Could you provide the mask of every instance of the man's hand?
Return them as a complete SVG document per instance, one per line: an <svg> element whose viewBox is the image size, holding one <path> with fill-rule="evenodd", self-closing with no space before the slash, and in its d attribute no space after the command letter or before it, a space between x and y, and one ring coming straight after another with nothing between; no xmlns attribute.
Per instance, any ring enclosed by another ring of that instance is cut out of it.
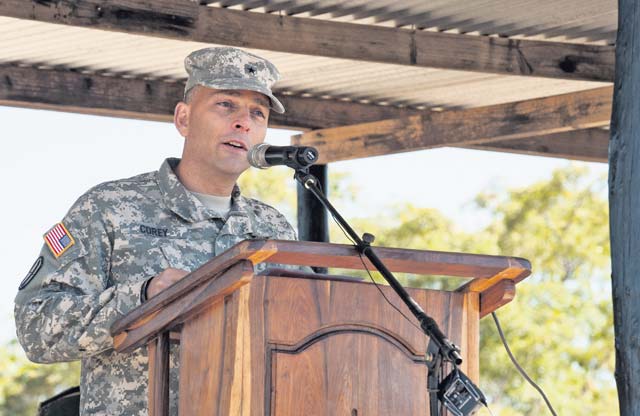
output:
<svg viewBox="0 0 640 416"><path fill-rule="evenodd" d="M157 275L151 279L147 287L146 294L148 300L153 297L173 284L181 279L189 273L184 270L172 268L167 268L162 272Z"/></svg>

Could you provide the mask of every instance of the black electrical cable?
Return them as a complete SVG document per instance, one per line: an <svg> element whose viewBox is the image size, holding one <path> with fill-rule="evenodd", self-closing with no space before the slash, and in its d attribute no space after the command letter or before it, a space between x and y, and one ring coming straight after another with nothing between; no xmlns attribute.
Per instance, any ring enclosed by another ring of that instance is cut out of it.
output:
<svg viewBox="0 0 640 416"><path fill-rule="evenodd" d="M391 306L409 322L413 326L417 329L422 332L422 329L417 325L405 314L389 300L382 290L379 285L374 279L363 258L361 253L358 253L361 261L365 269L368 274L371 281L375 286L386 301Z"/></svg>
<svg viewBox="0 0 640 416"><path fill-rule="evenodd" d="M398 308L389 300L381 289L378 284L373 278L364 260L360 251L358 251L359 258L363 265L371 281L375 286L386 301L391 306L403 316L408 322L419 330L421 331L423 330L419 327L411 320ZM340 223L331 212L330 214L333 220L338 226L348 240L355 246L357 246L355 241L351 238L343 227ZM317 185L321 191L320 184Z"/></svg>
<svg viewBox="0 0 640 416"><path fill-rule="evenodd" d="M557 415L552 405L543 390L530 378L526 372L520 365L515 358L510 349L508 345L497 316L495 312L492 312L492 316L496 325L498 332L504 346L509 357L516 368L529 384L537 390L544 400L549 410L553 416L557 416Z"/></svg>
<svg viewBox="0 0 640 416"><path fill-rule="evenodd" d="M367 273L371 281L388 304L393 308L408 322L419 331L424 331L417 324L404 313L395 305L391 302L382 290L379 284L375 280L372 275L362 256L362 253L358 251L359 258L363 265L364 269ZM333 219L347 238L349 240L355 245L355 243L349 236L333 215L332 216ZM444 366L441 366L440 370L440 379L444 379ZM440 409L439 413L443 415L444 409L444 405L440 402Z"/></svg>
<svg viewBox="0 0 640 416"><path fill-rule="evenodd" d="M389 305L393 308L401 315L413 326L420 331L423 330L417 325L405 314L395 305L390 301L379 286L379 284L375 281L362 256L362 253L358 252L359 257L371 281L372 282ZM355 243L337 220L335 216L331 215L332 218L349 241L351 241L355 247Z"/></svg>

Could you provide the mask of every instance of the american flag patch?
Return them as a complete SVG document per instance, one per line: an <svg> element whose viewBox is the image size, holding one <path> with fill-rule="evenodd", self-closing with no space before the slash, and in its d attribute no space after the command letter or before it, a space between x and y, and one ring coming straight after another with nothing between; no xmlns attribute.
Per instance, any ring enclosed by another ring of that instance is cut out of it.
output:
<svg viewBox="0 0 640 416"><path fill-rule="evenodd" d="M61 255L75 243L75 242L71 235L66 228L63 223L58 223L47 233L43 236L46 243L56 258L57 258Z"/></svg>

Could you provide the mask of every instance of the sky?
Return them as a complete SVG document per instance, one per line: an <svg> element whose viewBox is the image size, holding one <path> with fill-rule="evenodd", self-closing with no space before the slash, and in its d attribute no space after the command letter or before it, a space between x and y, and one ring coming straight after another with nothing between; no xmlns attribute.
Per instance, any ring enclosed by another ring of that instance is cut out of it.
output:
<svg viewBox="0 0 640 416"><path fill-rule="evenodd" d="M42 235L63 217L72 204L81 194L98 183L158 169L165 157L181 155L182 139L172 124L0 106L1 135L0 150L3 160L0 169L2 180L0 254L4 275L0 280L0 345L15 337L13 318L13 301L19 284L37 257L43 243ZM438 209L462 227L471 230L479 228L487 220L473 208L472 199L482 191L497 191L524 186L549 177L552 171L572 163L584 164L597 174L607 172L606 164L567 161L559 159L450 148L443 148L329 164L329 172L344 172L360 192L348 206L337 207L346 219L386 213L392 205L408 201L418 206ZM266 142L283 146L295 132L269 129ZM286 186L295 186L292 179Z"/></svg>

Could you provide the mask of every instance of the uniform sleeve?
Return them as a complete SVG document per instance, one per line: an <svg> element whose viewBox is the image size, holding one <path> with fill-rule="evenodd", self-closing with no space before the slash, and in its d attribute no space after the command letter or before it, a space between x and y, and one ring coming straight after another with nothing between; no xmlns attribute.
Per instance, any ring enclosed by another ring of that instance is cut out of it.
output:
<svg viewBox="0 0 640 416"><path fill-rule="evenodd" d="M85 195L79 199L62 221L65 231L69 234L66 247L62 253L55 253L61 246L51 248L45 243L38 259L21 285L15 301L15 318L18 339L30 360L45 363L76 360L114 347L109 330L114 321L140 304L140 292L143 281L120 284L113 284L109 277L112 242L98 202L90 196Z"/></svg>

